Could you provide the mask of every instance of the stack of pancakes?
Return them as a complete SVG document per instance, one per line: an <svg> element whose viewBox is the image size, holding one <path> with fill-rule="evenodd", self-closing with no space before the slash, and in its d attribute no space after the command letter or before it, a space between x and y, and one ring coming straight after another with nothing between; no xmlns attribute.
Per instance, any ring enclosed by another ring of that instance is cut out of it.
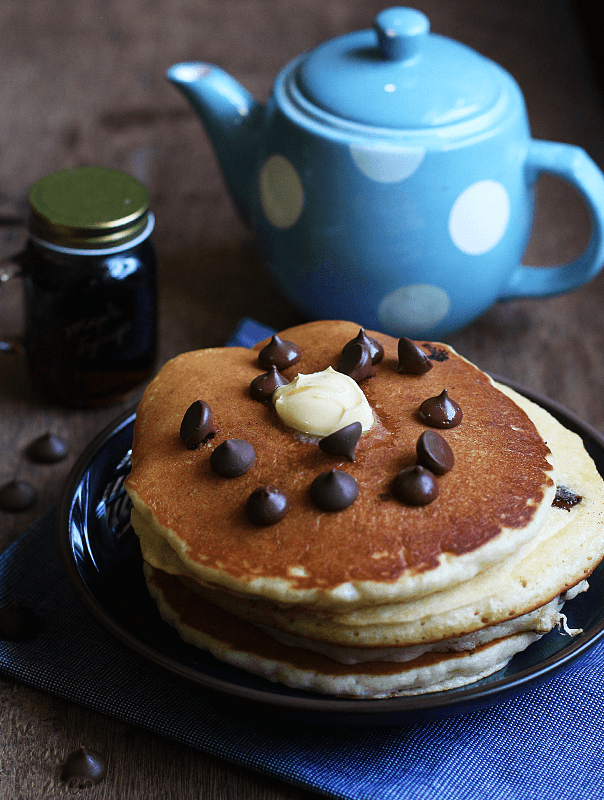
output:
<svg viewBox="0 0 604 800"><path fill-rule="evenodd" d="M140 540L148 586L163 616L188 641L237 667L293 687L354 698L417 694L462 686L500 670L512 657L556 626L571 634L561 610L564 601L587 588L586 578L604 556L604 485L581 440L540 407L495 382L445 344L415 343L433 367L421 375L400 370L398 340L375 332L365 332L383 346L384 357L360 384L376 421L357 443L353 459L321 449L318 437L297 432L281 422L270 399L262 402L252 396L249 385L265 371L257 359L266 342L253 349L217 348L185 353L167 363L147 389L137 411L130 475L125 485L133 503L132 524ZM464 413L460 423L438 431L454 453L454 468L436 476L439 496L423 505L410 505L393 494L393 477L417 461L417 440L428 427L417 412L425 399L439 397L444 389ZM280 371L285 380L338 367L344 346L360 333L358 324L330 321L311 323L281 332L281 339L298 345L301 359ZM341 511L323 511L313 503L309 487L317 475L334 469L352 475L358 486L358 497ZM212 469L210 455L226 440L244 440L255 448L254 464L238 477L224 478ZM246 501L258 487L270 487L288 498L289 511L273 524L254 524L245 513ZM187 409L199 399L212 411L213 433L193 450L184 445L179 432Z"/></svg>

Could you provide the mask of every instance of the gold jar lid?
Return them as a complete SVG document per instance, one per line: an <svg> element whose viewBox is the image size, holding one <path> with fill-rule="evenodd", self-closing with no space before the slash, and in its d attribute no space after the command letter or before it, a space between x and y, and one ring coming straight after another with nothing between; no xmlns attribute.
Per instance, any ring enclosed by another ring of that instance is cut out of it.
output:
<svg viewBox="0 0 604 800"><path fill-rule="evenodd" d="M149 197L146 188L138 181L129 175L113 169L89 166L63 170L52 173L37 181L32 187L29 194L30 217L29 222L30 233L39 240L58 247L89 250L119 247L140 236L147 227L149 212Z"/></svg>

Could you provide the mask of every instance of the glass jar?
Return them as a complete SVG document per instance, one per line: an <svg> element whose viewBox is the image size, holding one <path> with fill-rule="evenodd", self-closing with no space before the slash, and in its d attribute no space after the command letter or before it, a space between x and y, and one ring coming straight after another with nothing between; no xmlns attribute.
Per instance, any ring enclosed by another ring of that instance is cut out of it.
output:
<svg viewBox="0 0 604 800"><path fill-rule="evenodd" d="M29 237L25 250L18 258L24 283L25 311L24 349L34 384L48 398L66 405L89 406L109 404L122 398L150 377L155 367L157 348L157 258L150 237L154 224L146 188L129 175L101 167L82 167L50 174L34 184L29 195Z"/></svg>

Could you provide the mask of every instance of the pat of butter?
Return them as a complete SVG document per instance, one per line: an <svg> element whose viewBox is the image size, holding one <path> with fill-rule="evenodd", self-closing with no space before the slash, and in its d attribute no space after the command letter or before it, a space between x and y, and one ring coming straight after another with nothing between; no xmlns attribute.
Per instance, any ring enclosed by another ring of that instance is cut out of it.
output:
<svg viewBox="0 0 604 800"><path fill-rule="evenodd" d="M308 374L300 374L290 383L276 389L272 396L276 410L283 423L301 433L324 437L354 422L361 422L363 432L369 430L373 425L375 420L373 412L363 392L353 379L328 367L325 371Z"/></svg>

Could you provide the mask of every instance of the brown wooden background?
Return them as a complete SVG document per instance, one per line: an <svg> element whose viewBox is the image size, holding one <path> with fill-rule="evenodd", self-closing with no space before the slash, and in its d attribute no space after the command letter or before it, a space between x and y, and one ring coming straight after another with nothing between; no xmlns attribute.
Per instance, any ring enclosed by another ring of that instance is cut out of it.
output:
<svg viewBox="0 0 604 800"><path fill-rule="evenodd" d="M25 239L23 229L7 224L24 216L30 183L54 170L81 164L98 164L128 171L148 185L157 222L155 241L161 256L161 361L183 350L223 344L243 315L250 315L278 329L302 321L274 287L232 207L207 138L182 97L164 78L166 68L177 61L197 59L219 64L243 82L260 99L266 99L277 71L295 55L343 32L371 26L375 14L387 4L371 0L69 0L3 0L0 11L0 257L17 251ZM57 763L80 744L101 750L110 757L110 772L104 782L88 792L96 798L307 798L311 794L238 768L9 681L0 681L0 798L62 797L69 792L55 780ZM414 5L429 15L433 30L462 41L502 64L517 80L524 92L534 137L578 144L604 169L604 118L600 90L570 8L563 0L420 0ZM566 405L597 428L604 431L604 328L601 318L604 296L603 274L586 287L561 298L498 305L470 327L448 340L476 364L541 391ZM0 353L0 486L15 477L31 481L41 492L34 509L16 515L0 512L0 548L5 546L45 509L57 501L66 475L81 449L134 398L107 409L88 412L51 407L34 395L21 358ZM584 247L590 229L587 212L571 190L558 180L544 178L539 185L535 232L526 260L532 263L562 263ZM31 464L23 452L34 437L50 430L70 443L71 456L53 467ZM20 327L20 295L17 283L4 288L0 300L0 333L15 333Z"/></svg>

